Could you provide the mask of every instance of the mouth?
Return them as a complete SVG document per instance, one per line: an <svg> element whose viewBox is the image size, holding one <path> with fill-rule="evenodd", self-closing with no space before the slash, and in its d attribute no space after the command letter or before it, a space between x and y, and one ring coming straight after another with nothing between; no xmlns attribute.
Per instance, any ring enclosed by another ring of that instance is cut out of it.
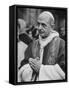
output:
<svg viewBox="0 0 69 90"><path fill-rule="evenodd" d="M45 32L43 30L39 30L39 34L44 34Z"/></svg>

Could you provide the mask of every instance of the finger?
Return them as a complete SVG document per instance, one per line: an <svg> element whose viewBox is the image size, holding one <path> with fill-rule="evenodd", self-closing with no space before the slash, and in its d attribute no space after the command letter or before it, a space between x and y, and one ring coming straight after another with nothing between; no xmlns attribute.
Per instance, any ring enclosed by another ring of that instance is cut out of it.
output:
<svg viewBox="0 0 69 90"><path fill-rule="evenodd" d="M38 70L34 65L32 66L31 64L31 68L37 72L38 72Z"/></svg>
<svg viewBox="0 0 69 90"><path fill-rule="evenodd" d="M38 70L41 64L40 61L36 61L38 62L30 62L30 64L31 64L38 68Z"/></svg>
<svg viewBox="0 0 69 90"><path fill-rule="evenodd" d="M36 61L35 60L31 60L28 62L36 64Z"/></svg>
<svg viewBox="0 0 69 90"><path fill-rule="evenodd" d="M39 57L36 57L36 60L40 60Z"/></svg>
<svg viewBox="0 0 69 90"><path fill-rule="evenodd" d="M35 68L37 68L37 65L31 62L30 61L30 65Z"/></svg>
<svg viewBox="0 0 69 90"><path fill-rule="evenodd" d="M38 66L37 62L30 62L30 64L34 65L36 68Z"/></svg>
<svg viewBox="0 0 69 90"><path fill-rule="evenodd" d="M36 64L32 62L29 63L29 64L36 67Z"/></svg>
<svg viewBox="0 0 69 90"><path fill-rule="evenodd" d="M33 58L29 58L29 61L33 61Z"/></svg>
<svg viewBox="0 0 69 90"><path fill-rule="evenodd" d="M31 61L29 62L37 65L41 64L39 60L33 60L35 61Z"/></svg>
<svg viewBox="0 0 69 90"><path fill-rule="evenodd" d="M38 65L34 65L33 63L29 65L31 66L31 68L35 70L37 72L39 70Z"/></svg>
<svg viewBox="0 0 69 90"><path fill-rule="evenodd" d="M32 64L37 67L40 66L41 62L40 64L40 61L34 60L35 61L31 61L28 63Z"/></svg>

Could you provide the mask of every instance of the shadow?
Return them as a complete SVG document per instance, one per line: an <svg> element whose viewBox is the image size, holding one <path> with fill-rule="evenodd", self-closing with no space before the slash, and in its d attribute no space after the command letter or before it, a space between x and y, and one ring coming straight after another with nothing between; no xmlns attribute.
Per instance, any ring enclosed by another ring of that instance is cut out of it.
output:
<svg viewBox="0 0 69 90"><path fill-rule="evenodd" d="M5 80L5 82L9 84L9 81Z"/></svg>

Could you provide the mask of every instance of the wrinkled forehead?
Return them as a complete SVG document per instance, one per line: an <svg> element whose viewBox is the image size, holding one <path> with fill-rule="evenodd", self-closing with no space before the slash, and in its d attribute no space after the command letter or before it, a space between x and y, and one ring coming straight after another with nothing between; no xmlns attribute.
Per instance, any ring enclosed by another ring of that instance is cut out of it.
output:
<svg viewBox="0 0 69 90"><path fill-rule="evenodd" d="M50 24L51 19L52 20L54 24L54 18L52 14L48 12L44 12L40 14L38 18L37 22L46 24Z"/></svg>
<svg viewBox="0 0 69 90"><path fill-rule="evenodd" d="M48 21L42 18L38 18L37 23L43 24L42 23L46 25L50 24L48 22Z"/></svg>

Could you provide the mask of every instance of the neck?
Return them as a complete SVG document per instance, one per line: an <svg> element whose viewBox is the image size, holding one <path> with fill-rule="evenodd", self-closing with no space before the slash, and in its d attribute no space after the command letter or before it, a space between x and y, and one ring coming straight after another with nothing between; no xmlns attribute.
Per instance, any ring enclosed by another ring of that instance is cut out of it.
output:
<svg viewBox="0 0 69 90"><path fill-rule="evenodd" d="M40 36L42 40L46 39L49 35L49 34L45 36Z"/></svg>

